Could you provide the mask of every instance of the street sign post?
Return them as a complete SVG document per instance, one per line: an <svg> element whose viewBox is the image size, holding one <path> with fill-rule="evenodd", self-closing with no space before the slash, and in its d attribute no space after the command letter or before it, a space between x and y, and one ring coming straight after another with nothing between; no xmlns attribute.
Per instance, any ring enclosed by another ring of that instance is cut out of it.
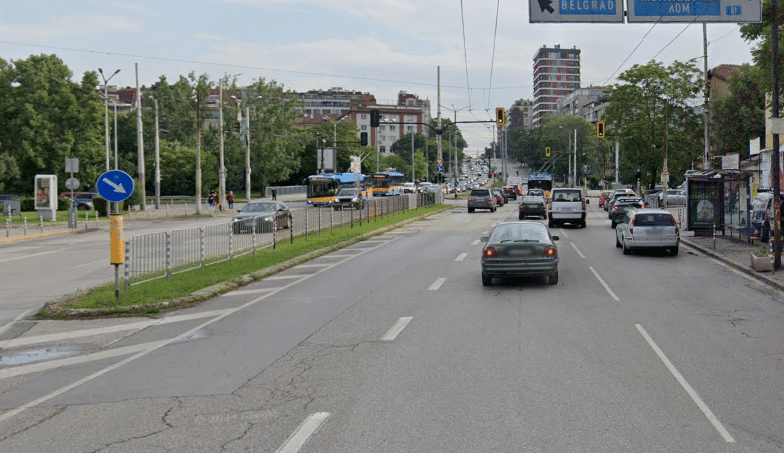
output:
<svg viewBox="0 0 784 453"><path fill-rule="evenodd" d="M119 202L123 201L130 197L134 190L134 182L130 175L120 170L110 170L99 176L96 186L100 195L109 202L114 202L114 211L110 217L110 264L115 265L115 296L119 300L119 265L124 264L124 248L123 231L124 227L122 215L119 212Z"/></svg>

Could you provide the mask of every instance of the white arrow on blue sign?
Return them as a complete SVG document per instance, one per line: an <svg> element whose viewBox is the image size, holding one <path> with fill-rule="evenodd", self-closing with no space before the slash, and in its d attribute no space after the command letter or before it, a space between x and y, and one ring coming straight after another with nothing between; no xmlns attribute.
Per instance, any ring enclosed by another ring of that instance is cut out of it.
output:
<svg viewBox="0 0 784 453"><path fill-rule="evenodd" d="M112 170L104 173L99 177L96 186L99 193L102 197L108 201L115 202L123 201L130 197L134 190L134 182L130 175L120 170Z"/></svg>

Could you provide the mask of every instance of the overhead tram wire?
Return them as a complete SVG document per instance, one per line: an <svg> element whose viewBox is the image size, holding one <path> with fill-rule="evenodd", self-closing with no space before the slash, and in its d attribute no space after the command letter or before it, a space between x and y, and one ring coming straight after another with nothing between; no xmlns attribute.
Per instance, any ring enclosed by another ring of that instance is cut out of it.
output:
<svg viewBox="0 0 784 453"><path fill-rule="evenodd" d="M491 59L490 72L490 80L488 89L487 104L487 109L490 110L490 101L492 88L492 84L494 64L494 58L496 47L497 32L498 26L498 22L500 7L500 0L497 0L497 5L495 25L493 43L492 55Z"/></svg>
<svg viewBox="0 0 784 453"><path fill-rule="evenodd" d="M466 80L468 95L468 105L471 106L471 92L470 85L468 68L467 51L464 14L463 0L460 1L461 10L461 14L462 30L464 50L464 55L466 74Z"/></svg>
<svg viewBox="0 0 784 453"><path fill-rule="evenodd" d="M651 32L660 21L656 21L646 33L640 40L639 42L631 52L621 64L607 79L604 83L605 86L620 70L632 56L636 51L642 44L645 39Z"/></svg>

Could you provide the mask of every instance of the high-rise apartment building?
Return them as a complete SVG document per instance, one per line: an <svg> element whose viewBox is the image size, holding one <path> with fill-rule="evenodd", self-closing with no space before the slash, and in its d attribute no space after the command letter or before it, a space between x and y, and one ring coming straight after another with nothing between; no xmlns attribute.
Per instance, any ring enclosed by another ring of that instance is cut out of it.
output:
<svg viewBox="0 0 784 453"><path fill-rule="evenodd" d="M580 87L580 50L575 47L571 49L561 49L560 45L556 45L552 48L543 47L538 50L534 56L533 75L534 99L532 122L534 126L541 126L544 116L558 113L558 100Z"/></svg>

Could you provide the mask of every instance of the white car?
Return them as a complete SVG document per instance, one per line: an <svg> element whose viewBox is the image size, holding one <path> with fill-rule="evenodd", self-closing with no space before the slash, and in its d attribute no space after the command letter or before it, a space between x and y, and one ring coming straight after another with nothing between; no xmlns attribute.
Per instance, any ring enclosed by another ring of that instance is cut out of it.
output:
<svg viewBox="0 0 784 453"><path fill-rule="evenodd" d="M554 188L551 192L551 197L548 212L548 224L549 228L553 228L559 224L568 223L586 228L586 218L587 214L586 205L590 202L585 197L581 188Z"/></svg>
<svg viewBox="0 0 784 453"><path fill-rule="evenodd" d="M645 249L661 249L668 250L671 256L676 256L678 252L680 239L679 230L677 223L672 213L664 209L642 209L627 212L616 227L616 247L623 249L623 255L629 255L632 250Z"/></svg>

